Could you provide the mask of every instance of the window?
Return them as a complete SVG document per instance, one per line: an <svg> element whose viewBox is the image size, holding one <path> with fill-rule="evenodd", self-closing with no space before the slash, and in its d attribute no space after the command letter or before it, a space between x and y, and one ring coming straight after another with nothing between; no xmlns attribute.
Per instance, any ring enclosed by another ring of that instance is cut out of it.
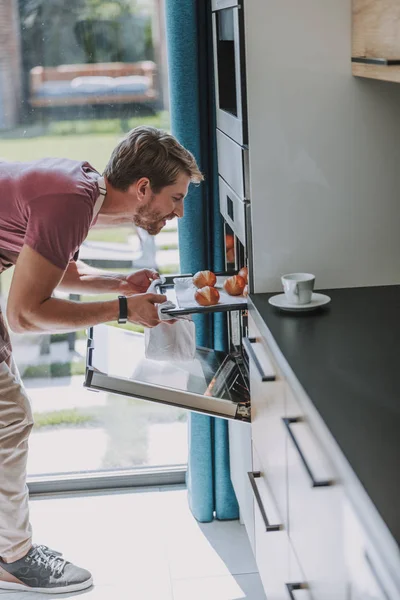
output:
<svg viewBox="0 0 400 600"><path fill-rule="evenodd" d="M46 156L58 156L88 161L101 173L113 148L126 131L142 123L169 129L167 70L162 1L96 0L38 0L34 2L3 0L0 7L0 160L30 161ZM33 404L35 426L30 441L28 475L52 474L176 465L187 463L186 411L110 394L89 392L82 387L85 366L86 334L82 330L75 334L37 335L13 335L14 355ZM161 273L179 273L177 223L173 221L155 239L142 230L131 227L93 230L81 248L80 258L95 266L118 272L127 272L144 267L157 267ZM12 268L1 275L1 303L4 310L12 275ZM72 300L86 301L94 298L70 296Z"/></svg>

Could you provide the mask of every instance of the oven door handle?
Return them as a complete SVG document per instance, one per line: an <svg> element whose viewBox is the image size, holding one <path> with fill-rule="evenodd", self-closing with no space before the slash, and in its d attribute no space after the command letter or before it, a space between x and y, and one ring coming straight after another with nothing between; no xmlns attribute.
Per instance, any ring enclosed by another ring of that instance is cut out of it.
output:
<svg viewBox="0 0 400 600"><path fill-rule="evenodd" d="M253 362L263 382L272 381L276 381L276 374L269 375L265 374L265 373L255 352L252 344L256 343L256 338L248 338L244 337L242 340L243 346L249 356Z"/></svg>

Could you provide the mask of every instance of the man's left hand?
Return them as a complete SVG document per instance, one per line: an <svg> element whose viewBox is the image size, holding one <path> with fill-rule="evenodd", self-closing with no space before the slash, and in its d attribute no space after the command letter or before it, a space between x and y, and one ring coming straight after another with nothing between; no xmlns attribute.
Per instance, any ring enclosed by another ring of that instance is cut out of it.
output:
<svg viewBox="0 0 400 600"><path fill-rule="evenodd" d="M157 271L150 269L142 269L127 276L121 283L119 292L127 296L144 293L146 292L153 280L159 279L161 277Z"/></svg>

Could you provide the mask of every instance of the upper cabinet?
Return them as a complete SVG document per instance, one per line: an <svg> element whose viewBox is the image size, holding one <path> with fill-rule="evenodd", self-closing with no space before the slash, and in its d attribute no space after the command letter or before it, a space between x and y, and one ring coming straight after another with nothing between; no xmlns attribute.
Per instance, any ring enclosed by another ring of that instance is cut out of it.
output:
<svg viewBox="0 0 400 600"><path fill-rule="evenodd" d="M400 82L400 2L396 0L353 0L352 5L352 75L394 82Z"/></svg>

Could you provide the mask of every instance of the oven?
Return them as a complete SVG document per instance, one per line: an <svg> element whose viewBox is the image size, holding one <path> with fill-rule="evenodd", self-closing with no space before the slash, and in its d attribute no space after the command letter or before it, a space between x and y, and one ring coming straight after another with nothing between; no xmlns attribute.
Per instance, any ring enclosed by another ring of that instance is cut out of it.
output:
<svg viewBox="0 0 400 600"><path fill-rule="evenodd" d="M239 0L212 0L214 70L215 80L215 92L217 127L240 144L247 144L247 115L244 47L244 23L243 10Z"/></svg>

